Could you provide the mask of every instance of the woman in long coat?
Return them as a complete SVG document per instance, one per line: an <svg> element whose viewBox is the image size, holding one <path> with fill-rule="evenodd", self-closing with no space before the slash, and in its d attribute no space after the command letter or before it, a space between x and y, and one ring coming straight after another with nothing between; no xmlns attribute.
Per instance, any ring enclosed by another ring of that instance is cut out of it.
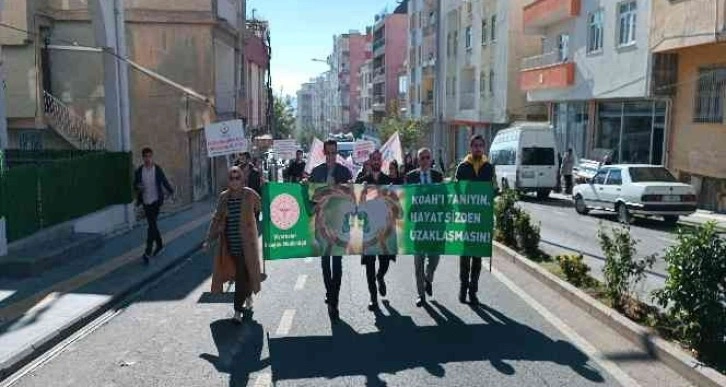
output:
<svg viewBox="0 0 726 387"><path fill-rule="evenodd" d="M252 318L252 293L256 294L260 291L262 278L260 259L260 250L257 227L256 214L260 212L261 202L259 195L252 189L247 187L248 170L237 167L231 167L228 173L228 189L221 193L205 242L205 247L215 240L220 239L219 249L214 261L214 268L211 289L211 293L221 293L225 282L235 280L235 295L234 300L235 320L239 322L244 318Z"/></svg>

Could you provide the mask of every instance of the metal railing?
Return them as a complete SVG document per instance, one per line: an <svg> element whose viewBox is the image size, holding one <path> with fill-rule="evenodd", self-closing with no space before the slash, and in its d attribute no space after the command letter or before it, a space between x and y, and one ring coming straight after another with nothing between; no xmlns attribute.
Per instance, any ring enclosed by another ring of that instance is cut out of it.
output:
<svg viewBox="0 0 726 387"><path fill-rule="evenodd" d="M62 137L78 149L91 150L100 150L105 149L105 143L103 130L95 127L86 123L85 119L77 115L67 106L58 99L46 91L43 91L44 99L44 111L46 116L49 120L50 126Z"/></svg>
<svg viewBox="0 0 726 387"><path fill-rule="evenodd" d="M567 58L563 59L561 56L559 51L553 51L540 55L524 58L522 59L521 66L522 70L532 69L536 68L549 66L567 62Z"/></svg>

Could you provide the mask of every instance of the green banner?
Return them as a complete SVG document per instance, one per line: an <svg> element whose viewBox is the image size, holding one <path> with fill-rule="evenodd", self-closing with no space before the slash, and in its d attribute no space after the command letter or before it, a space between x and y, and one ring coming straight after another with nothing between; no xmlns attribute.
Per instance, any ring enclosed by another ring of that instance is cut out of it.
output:
<svg viewBox="0 0 726 387"><path fill-rule="evenodd" d="M263 233L264 255L266 260L334 255L401 255L430 254L490 257L492 250L493 226L493 190L491 184L478 182L459 182L443 184L394 186L341 185L334 186L281 183L266 183L263 194L264 208Z"/></svg>

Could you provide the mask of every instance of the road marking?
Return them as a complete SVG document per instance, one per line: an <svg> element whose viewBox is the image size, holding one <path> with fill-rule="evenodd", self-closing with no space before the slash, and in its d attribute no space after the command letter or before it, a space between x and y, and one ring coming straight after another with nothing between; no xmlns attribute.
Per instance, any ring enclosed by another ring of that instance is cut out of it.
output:
<svg viewBox="0 0 726 387"><path fill-rule="evenodd" d="M282 336L287 335L291 329L295 313L295 309L288 309L284 311L284 312L277 330L276 333L277 335Z"/></svg>
<svg viewBox="0 0 726 387"><path fill-rule="evenodd" d="M0 309L0 320L14 320L24 314L40 302L50 302L46 299L54 293L64 294L70 293L74 290L101 278L122 267L134 261L139 261L145 249L145 244L143 244L107 261L101 265L93 267L73 277L52 285L10 305ZM164 234L163 237L167 244L181 237L187 233L204 224L209 222L210 215L205 215Z"/></svg>
<svg viewBox="0 0 726 387"><path fill-rule="evenodd" d="M623 371L613 362L607 359L590 343L576 332L560 319L554 315L515 284L511 281L502 273L493 268L492 274L503 284L507 287L554 326L562 333L578 348L596 363L599 365L623 386L631 386L636 387L640 385L636 381Z"/></svg>
<svg viewBox="0 0 726 387"><path fill-rule="evenodd" d="M256 378L253 386L256 387L268 387L272 385L272 378L271 374L267 373L261 373Z"/></svg>
<svg viewBox="0 0 726 387"><path fill-rule="evenodd" d="M307 277L307 275L300 275L298 278L296 283L294 289L299 291L303 289L305 285Z"/></svg>

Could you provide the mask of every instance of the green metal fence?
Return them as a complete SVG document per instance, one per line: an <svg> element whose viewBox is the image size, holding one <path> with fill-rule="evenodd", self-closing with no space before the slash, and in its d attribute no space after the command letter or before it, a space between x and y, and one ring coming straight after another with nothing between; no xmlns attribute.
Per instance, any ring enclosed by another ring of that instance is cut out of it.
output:
<svg viewBox="0 0 726 387"><path fill-rule="evenodd" d="M113 204L124 204L132 202L132 178L131 153L91 153L73 158L55 159L43 158L41 163L18 166L6 170L0 183L0 211L6 216L7 224L8 240L13 241L32 234L40 229L58 224L96 211Z"/></svg>

